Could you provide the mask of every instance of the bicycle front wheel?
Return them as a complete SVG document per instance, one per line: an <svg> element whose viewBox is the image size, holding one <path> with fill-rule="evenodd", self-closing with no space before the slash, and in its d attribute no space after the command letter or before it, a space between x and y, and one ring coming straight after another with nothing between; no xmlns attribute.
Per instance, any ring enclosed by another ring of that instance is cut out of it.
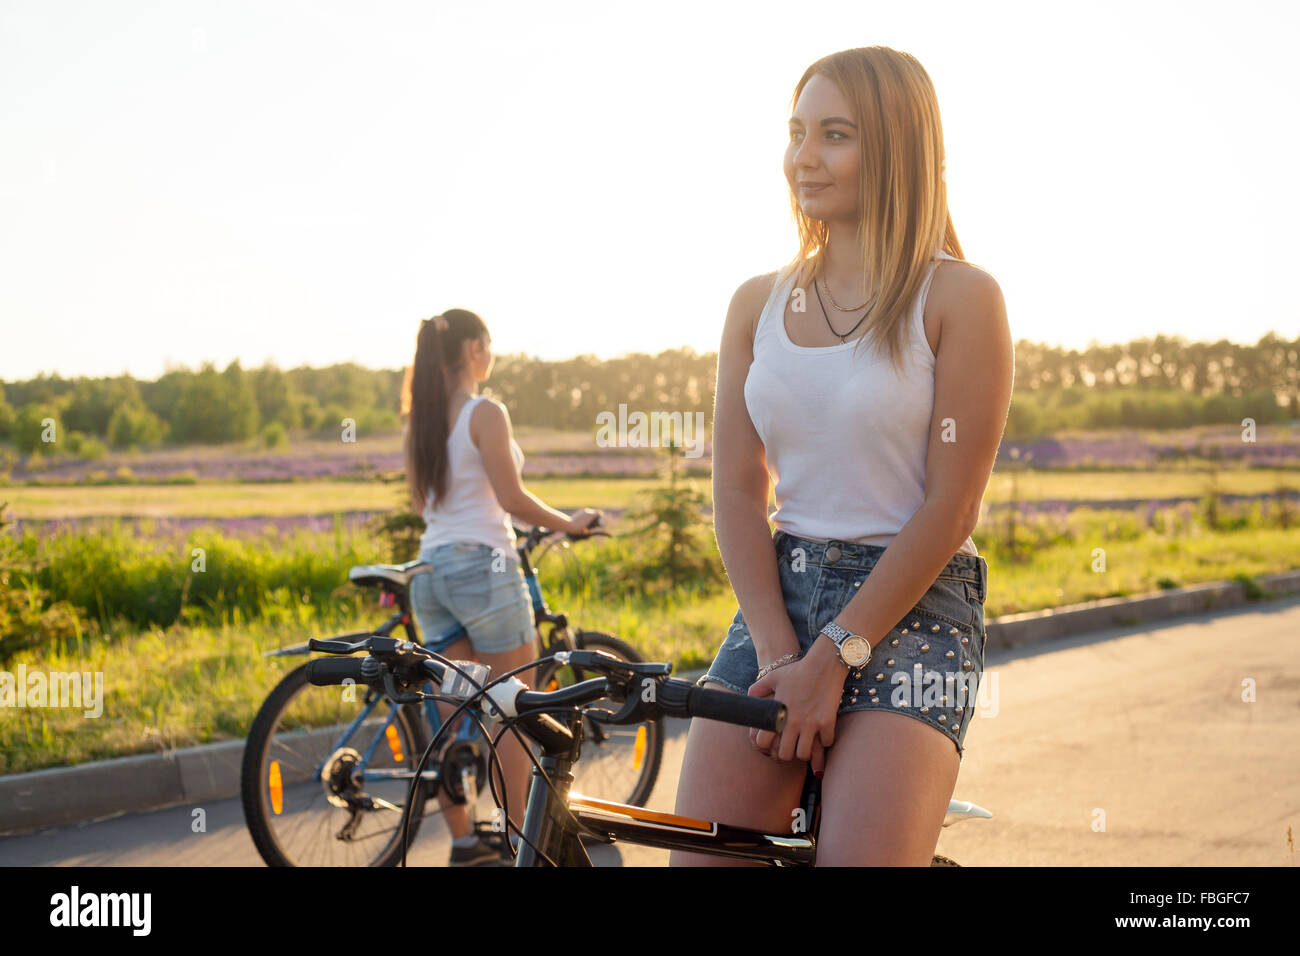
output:
<svg viewBox="0 0 1300 956"><path fill-rule="evenodd" d="M418 707L392 704L382 693L363 685L317 687L308 683L305 664L286 675L264 702L250 730L241 771L241 793L246 822L261 857L270 866L394 866L402 853L401 822L415 766L429 741L428 725ZM427 791L423 780L418 785L407 835L408 847L418 831Z"/></svg>
<svg viewBox="0 0 1300 956"><path fill-rule="evenodd" d="M661 721L653 720L634 725L615 726L584 718L584 735L581 757L573 766L572 791L596 799L639 806L644 806L654 789L662 759L664 743L664 729ZM627 662L640 662L644 659L633 647L617 637L603 632L578 630L574 636L574 646L579 649L603 651ZM569 686L599 675L571 666L560 666L552 662L541 669L535 684L539 690L550 691ZM617 711L619 704L603 699L590 705L594 709Z"/></svg>

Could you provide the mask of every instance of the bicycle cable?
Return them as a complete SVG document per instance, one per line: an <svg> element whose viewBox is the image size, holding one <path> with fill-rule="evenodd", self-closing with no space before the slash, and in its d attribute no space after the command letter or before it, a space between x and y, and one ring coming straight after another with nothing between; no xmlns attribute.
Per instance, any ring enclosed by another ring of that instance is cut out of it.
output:
<svg viewBox="0 0 1300 956"><path fill-rule="evenodd" d="M562 808L569 818L570 824L579 832L594 837L604 837L601 833L579 820L569 807L568 800L562 797L556 789L553 782L532 753L530 748L525 749L543 779L555 798L557 807ZM551 708L547 708L530 711L528 716L541 713L549 713L568 714L572 713L572 706L558 706ZM508 720L493 742L494 747L507 730L511 730L518 736L519 732L514 726L522 717L508 718ZM543 853L539 855L551 862ZM495 799L495 787L492 793ZM556 866L552 861L551 865Z"/></svg>
<svg viewBox="0 0 1300 956"><path fill-rule="evenodd" d="M475 700L497 681L490 681L486 687L481 685L454 662L443 655L425 648L432 658L455 670L472 686L478 688L478 692L463 701L441 725L426 748L416 766L403 813L401 834L402 848L401 867L406 868L410 816L413 811L416 792L425 765L440 739ZM504 778L504 771L496 754L492 752L491 757ZM433 699L437 702L439 696L420 693L421 699ZM479 722L485 739L489 739L489 735ZM454 699L447 699L447 703L454 703ZM491 771L489 767L489 783L491 780ZM511 675L507 674L497 680Z"/></svg>
<svg viewBox="0 0 1300 956"><path fill-rule="evenodd" d="M554 655L547 656L520 666L502 674L485 685L481 685L452 661L439 653L425 649L432 658L450 667L465 678L467 682L478 690L464 700L442 724L417 763L403 814L401 835L402 847L402 857L401 866L406 867L410 815L413 810L415 795L425 764L441 738L469 707L495 685L512 677L517 673L554 661ZM488 732L476 715L473 715L489 745L491 758L504 783L505 774ZM508 833L511 825L508 813L508 793L505 800L497 800L491 770L489 766L489 784L494 798L505 815L507 826L507 846L509 847ZM515 733L526 753L532 758L531 749L515 729ZM421 700L428 699L439 700L438 695L427 695L418 691ZM541 856L545 857L537 847L528 841L533 850ZM526 839L520 831L521 840ZM445 699L450 703L456 699Z"/></svg>
<svg viewBox="0 0 1300 956"><path fill-rule="evenodd" d="M562 798L548 775L515 724L529 716L541 713L571 714L573 705L561 705L556 707L537 709L509 718L502 716L503 727L494 739L487 730L478 715L471 711L467 714L479 727L489 748L491 760L504 783L506 777L498 755L498 744L506 730L510 730L555 798L556 805L564 810L572 827L579 832L595 837L603 836L580 821L568 807L568 801ZM518 673L554 661L552 655L522 665L502 674L485 685L480 685L452 663L451 666L465 677L478 691L464 700L444 722L417 764L403 817L403 857L401 865L406 866L407 829L414 800L414 792L424 765L440 739L469 707L493 686L512 677ZM507 849L513 859L518 854L510 844L509 835L512 830L552 867L558 865L523 834L522 830L511 821L508 811L508 793L498 795L491 766L488 775L489 790L494 802L502 812L506 823ZM453 703L457 699L420 693L420 698ZM442 656L430 651L435 657L448 663Z"/></svg>
<svg viewBox="0 0 1300 956"><path fill-rule="evenodd" d="M507 729L512 732L555 798L557 806L561 806L569 816L574 828L595 834L575 817L534 754L529 743L514 724L528 716L539 713L571 713L572 705L531 710L526 714L508 718L502 715L501 719L504 727L494 740L475 713L469 713L479 726L489 747L491 756L504 784L505 776L497 751L497 743ZM489 769L489 789L494 801L502 812L506 822L506 845L512 859L517 857L517 851L510 845L509 834L512 829L519 835L521 841L527 843L537 855L553 867L559 867L552 859L523 834L522 830L511 822L508 812L508 793L498 796L495 785L495 781ZM458 714L495 684L511 677L520 672L554 661L554 654L522 665L504 673L483 687L463 704L448 719L445 726L439 730L439 735L453 722ZM480 686L471 679L474 686Z"/></svg>

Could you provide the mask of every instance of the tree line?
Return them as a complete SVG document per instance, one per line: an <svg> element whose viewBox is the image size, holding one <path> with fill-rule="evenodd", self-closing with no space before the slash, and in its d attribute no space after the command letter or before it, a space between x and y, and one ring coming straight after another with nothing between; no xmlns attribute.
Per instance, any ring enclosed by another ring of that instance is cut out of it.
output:
<svg viewBox="0 0 1300 956"><path fill-rule="evenodd" d="M367 369L352 363L282 370L270 363L246 371L237 360L220 371L210 362L195 370L174 367L153 382L126 376L98 378L47 376L0 384L0 436L25 453L40 447L45 421L54 420L60 438L72 436L72 445L150 448L161 444L217 443L260 439L273 448L292 434L337 433L344 418L353 419L360 434L400 430L399 407L403 369ZM1169 335L1073 350L1021 340L1016 343L1016 380L1007 437L1030 438L1067 428L1170 427L1241 422L1247 416L1262 425L1300 418L1300 337L1289 341L1270 331L1255 344L1191 342ZM588 354L553 362L511 353L500 355L484 390L505 402L516 424L564 429L595 429L596 416L625 402L630 410L701 411L711 420L717 355L684 348L651 354L637 353L604 360Z"/></svg>

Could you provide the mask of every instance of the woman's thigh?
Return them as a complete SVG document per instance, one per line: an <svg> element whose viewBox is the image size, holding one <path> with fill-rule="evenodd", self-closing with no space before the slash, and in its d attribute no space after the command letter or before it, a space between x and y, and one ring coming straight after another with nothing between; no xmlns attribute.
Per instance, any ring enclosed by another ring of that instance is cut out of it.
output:
<svg viewBox="0 0 1300 956"><path fill-rule="evenodd" d="M911 716L877 709L843 713L837 719L834 744L828 751L822 786L822 803L816 865L902 865L929 866L960 768L960 757L951 740L932 726Z"/></svg>
<svg viewBox="0 0 1300 956"><path fill-rule="evenodd" d="M536 660L539 655L535 639L509 651L499 653L483 652L477 654L477 659L491 668L491 677L496 678L509 671L514 670ZM530 668L514 675L530 687L536 687L535 668Z"/></svg>
<svg viewBox="0 0 1300 956"><path fill-rule="evenodd" d="M807 765L801 761L781 762L760 754L752 745L747 727L695 717L691 722L680 774L675 810L677 814L775 833L793 833L794 813L799 806ZM741 860L674 850L670 855L670 865L701 866L730 866L763 865ZM711 682L707 689L730 692Z"/></svg>

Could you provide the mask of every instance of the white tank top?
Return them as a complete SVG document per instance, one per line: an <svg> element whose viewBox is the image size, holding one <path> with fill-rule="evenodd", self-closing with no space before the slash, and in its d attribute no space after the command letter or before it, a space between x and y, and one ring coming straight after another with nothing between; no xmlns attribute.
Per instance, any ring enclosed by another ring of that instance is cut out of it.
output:
<svg viewBox="0 0 1300 956"><path fill-rule="evenodd" d="M465 402L447 441L448 461L448 491L438 509L433 509L433 490L429 491L423 516L427 527L420 540L420 548L422 552L442 544L452 542L479 543L504 549L508 560L514 553L516 546L510 515L500 506L484 468L481 454L469 436L469 420L473 408L487 396L479 395ZM511 453L521 473L525 455L512 437Z"/></svg>
<svg viewBox="0 0 1300 956"><path fill-rule="evenodd" d="M900 373L868 343L862 343L855 358L856 340L825 347L798 346L790 340L784 324L785 306L795 281L792 267L779 274L758 321L744 392L747 409L764 445L769 473L774 481L777 509L771 517L777 528L795 536L887 546L924 502L926 466L933 401L936 358L925 338L923 317L926 298L938 260L933 262L909 315ZM973 540L968 536L957 552L978 555ZM940 251L942 259L956 258Z"/></svg>

